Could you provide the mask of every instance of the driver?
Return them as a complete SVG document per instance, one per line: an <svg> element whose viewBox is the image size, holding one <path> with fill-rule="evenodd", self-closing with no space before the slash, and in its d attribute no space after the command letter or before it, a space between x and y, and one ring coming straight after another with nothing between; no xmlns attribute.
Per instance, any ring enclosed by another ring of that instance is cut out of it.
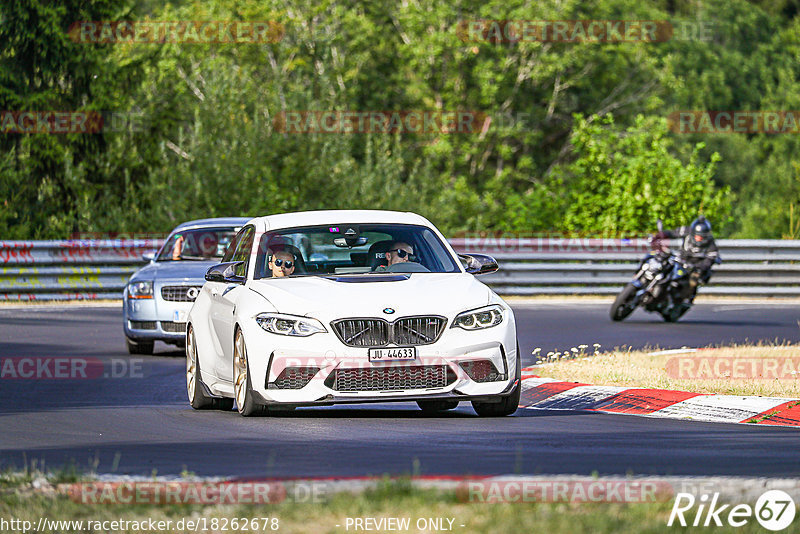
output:
<svg viewBox="0 0 800 534"><path fill-rule="evenodd" d="M390 249L386 251L385 255L387 262L387 266L379 266L374 270L377 272L386 271L393 265L410 261L413 254L413 248L407 243L401 241L397 241L392 244Z"/></svg>
<svg viewBox="0 0 800 534"><path fill-rule="evenodd" d="M204 260L210 260L217 256L219 238L215 232L206 232L200 237L199 242L200 254Z"/></svg>
<svg viewBox="0 0 800 534"><path fill-rule="evenodd" d="M287 277L292 275L295 269L296 264L296 260L293 254L283 250L278 250L273 253L269 259L268 266L272 274L272 277Z"/></svg>

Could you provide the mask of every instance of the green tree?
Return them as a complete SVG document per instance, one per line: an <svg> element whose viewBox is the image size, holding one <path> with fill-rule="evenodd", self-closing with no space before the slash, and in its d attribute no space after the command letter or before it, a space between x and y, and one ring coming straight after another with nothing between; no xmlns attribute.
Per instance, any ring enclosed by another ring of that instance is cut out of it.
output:
<svg viewBox="0 0 800 534"><path fill-rule="evenodd" d="M725 221L729 212L728 190L716 188L711 178L718 158L715 154L707 164L698 163L698 151L703 147L698 145L687 163L680 160L670 151L671 144L665 119L637 118L634 125L625 129L615 128L613 120L610 116L600 118L595 116L587 118L576 117L577 126L572 138L574 160L558 172L558 178L569 189L568 200L564 215L564 223L567 231L599 235L640 235L654 230L656 218L661 218L667 227L687 224L700 212L713 221Z"/></svg>

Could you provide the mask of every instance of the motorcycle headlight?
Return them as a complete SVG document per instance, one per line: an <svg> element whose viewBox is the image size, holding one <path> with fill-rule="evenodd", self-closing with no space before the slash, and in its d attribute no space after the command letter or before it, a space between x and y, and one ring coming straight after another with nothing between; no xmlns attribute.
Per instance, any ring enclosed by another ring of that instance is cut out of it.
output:
<svg viewBox="0 0 800 534"><path fill-rule="evenodd" d="M467 330L475 330L489 328L500 324L504 318L503 308L499 305L491 305L479 309L467 311L460 314L455 318L451 327L452 328L458 327Z"/></svg>
<svg viewBox="0 0 800 534"><path fill-rule="evenodd" d="M153 281L138 281L129 283L127 287L128 296L132 299L153 299Z"/></svg>
<svg viewBox="0 0 800 534"><path fill-rule="evenodd" d="M662 265L661 261L655 258L650 258L645 265L646 269L648 269L652 271L658 271L661 269Z"/></svg>
<svg viewBox="0 0 800 534"><path fill-rule="evenodd" d="M311 318L272 313L261 313L254 318L261 328L270 333L289 336L307 337L316 333L328 332L318 320Z"/></svg>

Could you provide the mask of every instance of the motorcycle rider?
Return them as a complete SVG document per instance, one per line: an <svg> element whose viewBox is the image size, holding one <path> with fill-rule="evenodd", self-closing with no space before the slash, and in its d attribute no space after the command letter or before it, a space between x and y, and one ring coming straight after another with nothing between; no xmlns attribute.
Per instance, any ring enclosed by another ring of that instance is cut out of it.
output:
<svg viewBox="0 0 800 534"><path fill-rule="evenodd" d="M690 276L689 289L690 293L686 296L692 301L696 294L698 283L708 283L711 276L711 267L715 264L721 263L719 251L713 236L710 222L706 220L704 216L700 215L688 226L682 226L674 230L663 231L656 235L656 239L661 238L671 239L682 238L681 257L694 269Z"/></svg>

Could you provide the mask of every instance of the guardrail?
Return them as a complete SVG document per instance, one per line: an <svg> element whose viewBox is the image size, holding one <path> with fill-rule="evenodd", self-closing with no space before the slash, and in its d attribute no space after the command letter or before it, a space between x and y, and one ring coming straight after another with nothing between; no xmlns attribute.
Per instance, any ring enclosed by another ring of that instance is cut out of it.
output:
<svg viewBox="0 0 800 534"><path fill-rule="evenodd" d="M481 278L500 294L513 295L617 294L623 284L630 281L640 260L651 248L648 239L544 238L507 239L487 237L452 239L451 243L457 251L469 251L491 255L501 264L501 271ZM715 266L710 284L700 290L705 294L733 296L800 296L800 241L784 240L717 240L723 264ZM673 240L668 243L675 249L681 242Z"/></svg>
<svg viewBox="0 0 800 534"><path fill-rule="evenodd" d="M481 278L501 295L557 295L580 294L598 295L615 294L633 275L638 261L650 248L647 239L490 238L452 238L451 243L457 251L493 255L501 265L501 271ZM0 241L0 301L119 299L129 276L144 264L141 255L161 247L162 240L138 240L8 241ZM718 244L724 263L716 267L710 285L701 289L704 294L757 296L800 296L800 241L760 240L719 240Z"/></svg>
<svg viewBox="0 0 800 534"><path fill-rule="evenodd" d="M142 258L142 254L158 249L164 241L146 239L142 240L81 240L59 241L0 241L0 301L68 300L99 299L119 299L130 275L147 263Z"/></svg>

